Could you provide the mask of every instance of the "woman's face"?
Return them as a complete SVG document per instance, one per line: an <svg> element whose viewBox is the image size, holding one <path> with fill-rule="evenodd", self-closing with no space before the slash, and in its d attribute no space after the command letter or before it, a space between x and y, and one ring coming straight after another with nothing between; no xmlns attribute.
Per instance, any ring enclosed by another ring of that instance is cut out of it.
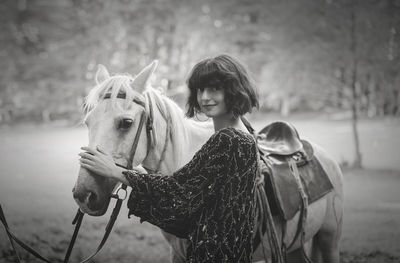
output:
<svg viewBox="0 0 400 263"><path fill-rule="evenodd" d="M225 92L222 87L215 87L209 86L211 87L205 87L197 90L197 101L199 105L202 112L207 116L212 118L215 117L219 117L227 113L227 109L225 101Z"/></svg>

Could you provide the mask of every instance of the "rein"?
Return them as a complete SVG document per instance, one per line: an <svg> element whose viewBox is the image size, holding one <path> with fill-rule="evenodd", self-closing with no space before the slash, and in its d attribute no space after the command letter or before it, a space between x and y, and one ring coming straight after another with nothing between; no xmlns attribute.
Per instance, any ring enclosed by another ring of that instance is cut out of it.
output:
<svg viewBox="0 0 400 263"><path fill-rule="evenodd" d="M154 137L153 120L153 109L150 97L148 97L148 112L147 114L145 102L135 99L133 101L145 109L142 113L137 131L129 156L127 166L123 166L119 164L115 164L128 170L132 169L132 165L135 153L136 152L142 130L146 121L147 145L147 154L148 156L152 142L151 137L152 132ZM126 191L127 185L121 183L121 187L113 194L109 197L117 199L116 203L105 229L104 235L100 243L94 253L79 263L84 263L88 261L98 254L106 242L111 231L118 216L123 201L128 196ZM35 250L15 236L9 228L3 209L0 203L0 220L4 227L12 247L14 253L18 263L22 262L20 257L16 249L15 242L32 255L46 263L51 263L51 261L40 254ZM75 227L74 231L69 244L63 263L68 263L73 248L84 216L84 214L79 208L72 222ZM161 163L164 159L168 142L168 135L170 131L170 117L167 121L167 133L161 157L156 167L156 172L160 167ZM120 93L116 97L125 99L127 95ZM108 93L104 95L104 99L110 98L112 94ZM152 170L146 168L146 170ZM121 190L123 194L120 193Z"/></svg>
<svg viewBox="0 0 400 263"><path fill-rule="evenodd" d="M118 215L123 201L127 196L126 191L126 185L122 184L120 188L110 197L118 199L109 219L107 226L106 226L104 235L102 239L95 252L91 255L79 263L83 263L87 262L95 256L102 248L106 242L111 231L113 227ZM3 210L0 203L0 220L4 227L7 234L18 263L22 262L20 257L16 249L15 244L16 243L29 253L44 262L51 263L51 261L43 256L34 249L16 237L12 232L9 227ZM68 262L74 245L82 222L84 214L79 208L72 223L75 227L74 231L72 236L66 253L63 262L66 263ZM119 193L122 189L125 193L121 199Z"/></svg>

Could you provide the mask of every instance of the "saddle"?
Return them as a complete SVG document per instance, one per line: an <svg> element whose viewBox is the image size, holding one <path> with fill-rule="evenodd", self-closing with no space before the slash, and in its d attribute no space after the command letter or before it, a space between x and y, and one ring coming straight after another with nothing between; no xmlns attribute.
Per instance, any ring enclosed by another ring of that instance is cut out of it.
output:
<svg viewBox="0 0 400 263"><path fill-rule="evenodd" d="M303 199L307 198L308 205L321 198L332 190L333 187L325 171L318 160L314 155L314 150L311 144L305 140L301 140L297 131L294 126L289 123L280 121L271 123L260 131L257 136L261 159L263 160L260 165L261 171L264 175L265 184L265 188L272 215L277 215L286 220L292 219L297 212L301 209L303 203ZM294 175L298 173L298 178Z"/></svg>
<svg viewBox="0 0 400 263"><path fill-rule="evenodd" d="M305 225L307 218L308 205L313 202L321 198L332 190L333 187L325 171L318 160L314 155L314 150L311 144L307 140L302 140L294 126L286 122L275 122L270 124L264 128L257 134L246 119L242 118L244 124L250 132L254 135L258 145L259 155L259 171L257 176L258 180L256 193L258 206L256 220L259 224L257 231L260 233L255 235L255 248L261 243L263 248L262 239L265 232L269 237L272 256L272 261L277 263L286 262L286 253L292 247L296 240L300 239L302 256L305 262L310 263L311 261L307 255L304 247L305 237ZM297 212L300 212L297 229L294 239L288 244L283 240L286 230L286 222L294 217ZM274 225L272 216L278 216L284 220L282 227L282 239L279 244L277 232Z"/></svg>
<svg viewBox="0 0 400 263"><path fill-rule="evenodd" d="M268 153L269 155L273 154L282 156L285 155L291 155L296 153L300 151L303 147L301 142L297 131L294 126L289 123L283 122L278 121L271 124L262 129L258 134L258 138L259 146L263 152Z"/></svg>

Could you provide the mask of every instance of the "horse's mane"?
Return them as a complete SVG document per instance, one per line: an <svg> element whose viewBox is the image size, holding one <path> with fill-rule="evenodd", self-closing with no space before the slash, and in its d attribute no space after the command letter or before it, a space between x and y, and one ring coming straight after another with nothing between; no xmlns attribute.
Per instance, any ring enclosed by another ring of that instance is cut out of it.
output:
<svg viewBox="0 0 400 263"><path fill-rule="evenodd" d="M190 144L189 140L188 129L190 125L188 121L184 116L184 114L182 110L174 101L163 95L157 90L149 86L145 92L148 97L155 105L157 109L165 121L169 122L171 130L169 135L173 145L175 167L180 167L184 164L183 161L183 153L185 152L185 148ZM157 132L157 122L155 119L154 122L155 129ZM156 138L156 142L161 140L161 138ZM161 133L156 132L156 136Z"/></svg>
<svg viewBox="0 0 400 263"><path fill-rule="evenodd" d="M188 127L193 126L193 122L185 118L182 109L173 101L167 97L161 94L161 92L151 87L147 87L145 91L141 94L132 89L131 85L134 79L131 75L115 75L96 85L89 93L86 99L84 107L86 112L84 119L86 119L90 113L104 97L105 93L110 93L110 99L112 107L121 107L126 110L131 106L134 98L137 98L144 101L146 96L150 100L153 106L161 115L166 122L170 118L171 131L169 135L173 146L175 167L181 167L183 164L183 154L189 142ZM160 125L159 120L155 114L153 119L156 138L152 138L157 142L163 142L163 138L158 137L163 133L157 132L157 129ZM120 93L126 93L126 98L123 103L116 103L122 101L116 96ZM145 102L148 106L148 101Z"/></svg>

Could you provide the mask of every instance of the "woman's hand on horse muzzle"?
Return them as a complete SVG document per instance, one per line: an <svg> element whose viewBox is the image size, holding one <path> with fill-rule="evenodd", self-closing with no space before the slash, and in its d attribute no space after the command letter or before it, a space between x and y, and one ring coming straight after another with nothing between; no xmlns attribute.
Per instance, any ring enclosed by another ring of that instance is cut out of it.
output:
<svg viewBox="0 0 400 263"><path fill-rule="evenodd" d="M122 168L117 166L112 156L104 150L97 146L96 148L86 147L80 147L84 152L79 153L80 159L80 166L98 175L102 176L116 179L120 181L126 181L122 173L125 170Z"/></svg>

